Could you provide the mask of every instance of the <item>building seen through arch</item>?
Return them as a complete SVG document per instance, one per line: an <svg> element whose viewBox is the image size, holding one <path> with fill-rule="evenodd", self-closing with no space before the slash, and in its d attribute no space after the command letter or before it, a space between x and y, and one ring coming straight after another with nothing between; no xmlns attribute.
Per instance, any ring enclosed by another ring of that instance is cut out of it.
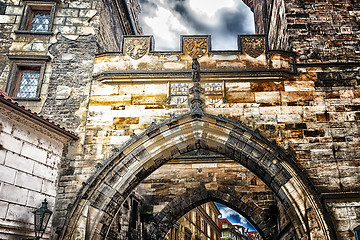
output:
<svg viewBox="0 0 360 240"><path fill-rule="evenodd" d="M237 36L237 49L214 51L210 35L179 35L178 49L169 51L155 50L156 38L144 34L139 19L141 8L136 0L74 0L18 1L0 0L0 239L28 239L34 237L33 213L45 198L53 214L44 234L45 239L221 239L221 228L214 223L215 202L228 206L243 216L255 227L262 239L299 240L355 240L359 237L360 213L360 144L360 75L359 2L353 1L256 0L243 2L254 12L255 34Z"/></svg>

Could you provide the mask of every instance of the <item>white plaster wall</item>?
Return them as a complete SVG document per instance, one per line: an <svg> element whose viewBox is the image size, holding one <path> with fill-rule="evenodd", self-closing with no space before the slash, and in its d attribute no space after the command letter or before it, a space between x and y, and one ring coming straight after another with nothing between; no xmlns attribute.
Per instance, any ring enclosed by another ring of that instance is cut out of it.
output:
<svg viewBox="0 0 360 240"><path fill-rule="evenodd" d="M57 169L62 154L63 144L59 141L43 134L21 123L21 120L17 121L12 120L0 113L0 213L0 239L21 239L34 236L33 228L33 211L41 206L41 202L46 198L49 203L48 208L53 211L56 193Z"/></svg>

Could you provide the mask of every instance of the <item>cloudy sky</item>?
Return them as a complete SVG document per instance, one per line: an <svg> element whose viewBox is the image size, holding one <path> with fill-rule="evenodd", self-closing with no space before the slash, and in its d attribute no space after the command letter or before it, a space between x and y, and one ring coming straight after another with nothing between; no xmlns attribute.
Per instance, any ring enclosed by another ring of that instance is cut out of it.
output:
<svg viewBox="0 0 360 240"><path fill-rule="evenodd" d="M254 34L254 23L253 14L249 8L240 0L139 0L142 11L140 15L140 21L144 34L149 35L154 35L155 39L155 50L180 50L180 35L205 34L212 35L212 49L237 49L237 34Z"/></svg>
<svg viewBox="0 0 360 240"><path fill-rule="evenodd" d="M215 202L216 205L221 213L222 217L222 218L226 218L228 219L230 223L243 226L244 227L249 229L249 231L257 231L250 222L247 221L247 219L232 209L225 206L219 203Z"/></svg>

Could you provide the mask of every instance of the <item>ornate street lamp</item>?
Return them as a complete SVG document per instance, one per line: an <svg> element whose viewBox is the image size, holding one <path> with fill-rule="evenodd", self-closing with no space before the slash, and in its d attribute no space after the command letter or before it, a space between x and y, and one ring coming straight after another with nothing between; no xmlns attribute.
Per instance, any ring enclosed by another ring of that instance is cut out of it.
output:
<svg viewBox="0 0 360 240"><path fill-rule="evenodd" d="M42 202L42 206L38 209L34 211L33 210L34 218L35 235L35 239L37 240L40 239L45 231L49 220L51 215L52 215L52 211L50 211L47 207L47 203L46 199Z"/></svg>

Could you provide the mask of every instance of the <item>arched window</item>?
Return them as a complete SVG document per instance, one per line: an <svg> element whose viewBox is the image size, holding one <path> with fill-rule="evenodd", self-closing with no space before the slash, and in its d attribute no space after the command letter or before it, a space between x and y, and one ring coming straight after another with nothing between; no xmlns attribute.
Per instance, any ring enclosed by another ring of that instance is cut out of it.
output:
<svg viewBox="0 0 360 240"><path fill-rule="evenodd" d="M354 229L355 239L356 240L360 240L360 225Z"/></svg>

